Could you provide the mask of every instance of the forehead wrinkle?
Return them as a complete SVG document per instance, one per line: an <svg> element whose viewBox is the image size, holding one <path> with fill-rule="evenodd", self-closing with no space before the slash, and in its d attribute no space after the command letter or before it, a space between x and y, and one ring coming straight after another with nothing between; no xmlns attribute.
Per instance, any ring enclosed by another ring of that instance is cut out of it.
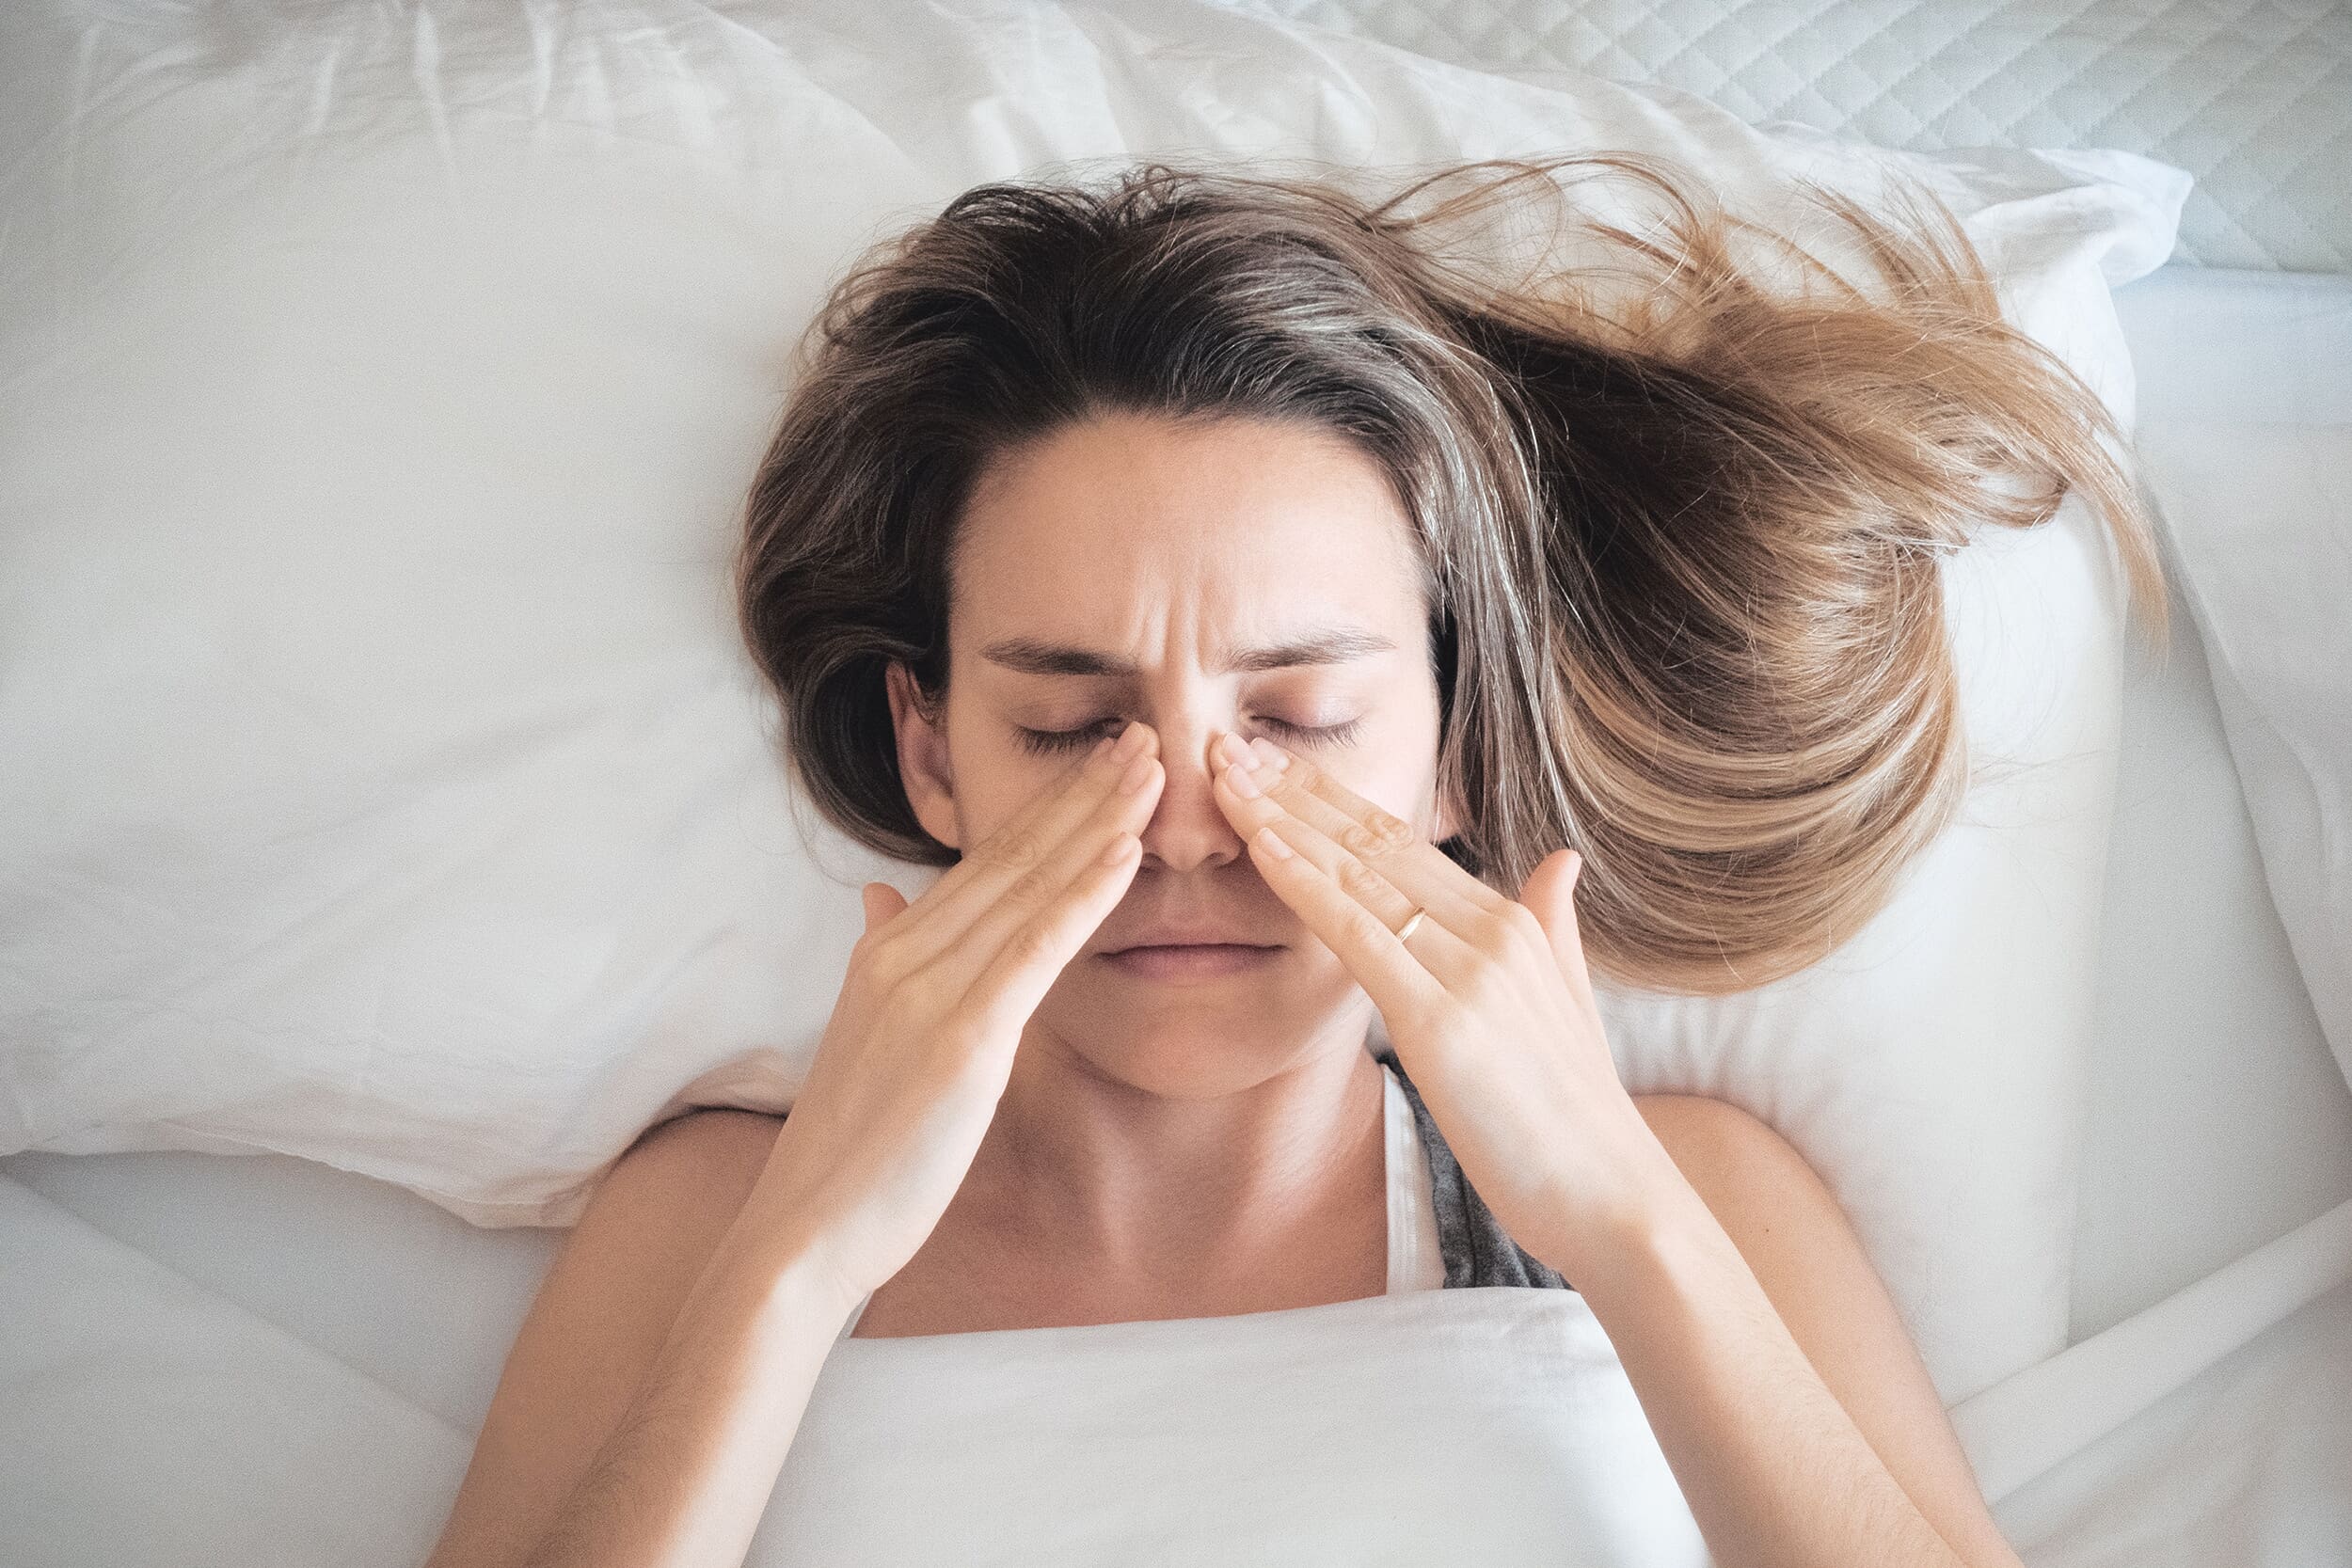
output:
<svg viewBox="0 0 2352 1568"><path fill-rule="evenodd" d="M968 591L985 588L987 606L950 633L977 660L1016 674L1143 683L1151 671L1198 667L1216 676L1354 663L1420 639L1390 615L1400 552L1410 607L1419 610L1410 550L1398 552L1392 491L1350 449L1317 440L1301 450L1295 433L1220 426L1217 441L1144 422L1116 421L1066 434L994 469L966 514L959 599L976 610ZM1382 533L1381 547L1365 547L1368 528Z"/></svg>
<svg viewBox="0 0 2352 1568"><path fill-rule="evenodd" d="M1396 643L1387 637L1357 626L1333 626L1313 628L1278 642L1233 649L1210 673L1266 673L1281 669L1349 663L1396 649ZM1132 659L1082 645L1025 637L1009 637L993 641L980 650L980 657L1017 673L1041 675L1066 675L1135 679L1143 672Z"/></svg>

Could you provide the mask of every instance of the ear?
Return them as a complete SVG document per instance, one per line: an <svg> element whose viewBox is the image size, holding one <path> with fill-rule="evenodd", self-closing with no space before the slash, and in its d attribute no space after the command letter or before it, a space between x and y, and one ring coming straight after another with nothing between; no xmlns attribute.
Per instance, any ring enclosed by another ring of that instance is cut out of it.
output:
<svg viewBox="0 0 2352 1568"><path fill-rule="evenodd" d="M911 807L923 829L942 844L960 849L954 798L954 784L946 741L944 711L935 712L923 701L911 673L902 662L893 659L886 666L885 681L896 737L900 777Z"/></svg>

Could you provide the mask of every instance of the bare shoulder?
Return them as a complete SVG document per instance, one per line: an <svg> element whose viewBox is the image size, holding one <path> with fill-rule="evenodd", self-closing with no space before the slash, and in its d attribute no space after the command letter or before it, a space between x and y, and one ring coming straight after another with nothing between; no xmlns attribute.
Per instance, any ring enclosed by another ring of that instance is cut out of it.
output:
<svg viewBox="0 0 2352 1568"><path fill-rule="evenodd" d="M1724 1207L1743 1211L1773 1207L1755 1200L1798 1198L1843 1217L1830 1190L1801 1153L1764 1120L1729 1101L1697 1094L1651 1094L1632 1098L1655 1135L1728 1229L1732 1224Z"/></svg>
<svg viewBox="0 0 2352 1568"><path fill-rule="evenodd" d="M697 1271L729 1227L757 1181L785 1121L783 1117L736 1109L704 1107L650 1127L605 1171L567 1245L563 1259L581 1258L574 1268L636 1274L648 1267L673 1269L690 1262Z"/></svg>
<svg viewBox="0 0 2352 1568"><path fill-rule="evenodd" d="M785 1118L739 1110L705 1108L650 1127L607 1169L543 1282L511 1349L446 1527L428 1566L511 1559L534 1541L618 1424L682 1307L760 1176Z"/></svg>
<svg viewBox="0 0 2352 1568"><path fill-rule="evenodd" d="M741 1189L735 1195L739 1205L755 1181L785 1122L785 1117L734 1108L701 1108L648 1128L616 1162L604 1180L607 1186L628 1166L631 1185L718 1180Z"/></svg>
<svg viewBox="0 0 2352 1568"><path fill-rule="evenodd" d="M1882 1282L1833 1191L1788 1140L1754 1114L1723 1100L1694 1095L1635 1096L1635 1104L1683 1176L1734 1242L1801 1344L1814 1325L1862 1320L1902 1336Z"/></svg>
<svg viewBox="0 0 2352 1568"><path fill-rule="evenodd" d="M1759 1117L1728 1102L1701 1095L1634 1096L1646 1123L1740 1251L1792 1338L1914 1503L1965 1561L2013 1566L2019 1560L2001 1536L1909 1328L1833 1191L1794 1146Z"/></svg>

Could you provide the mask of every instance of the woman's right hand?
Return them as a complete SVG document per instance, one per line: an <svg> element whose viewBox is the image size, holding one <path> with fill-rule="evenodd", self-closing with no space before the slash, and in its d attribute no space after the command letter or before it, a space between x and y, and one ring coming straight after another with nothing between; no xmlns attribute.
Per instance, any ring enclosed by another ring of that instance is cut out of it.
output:
<svg viewBox="0 0 2352 1568"><path fill-rule="evenodd" d="M795 1228L850 1305L898 1272L927 1240L965 1178L1003 1093L1024 1026L1057 978L1127 890L1164 774L1153 731L1132 721L1055 781L910 904L886 882L865 885L866 929L853 948L843 988L808 1073L750 1200Z"/></svg>

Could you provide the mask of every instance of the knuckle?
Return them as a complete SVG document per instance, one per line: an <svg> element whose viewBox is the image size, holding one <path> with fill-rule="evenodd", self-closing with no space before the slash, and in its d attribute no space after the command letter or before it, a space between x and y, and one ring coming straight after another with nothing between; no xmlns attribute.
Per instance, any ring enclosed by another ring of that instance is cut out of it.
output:
<svg viewBox="0 0 2352 1568"><path fill-rule="evenodd" d="M1003 896L1007 902L1017 905L1034 905L1045 901L1052 890L1049 878L1043 865L1032 864L1023 871L1008 887Z"/></svg>
<svg viewBox="0 0 2352 1568"><path fill-rule="evenodd" d="M1041 921L1031 921L1021 927L1008 944L1015 963L1025 966L1053 962L1058 956L1058 945L1052 926Z"/></svg>
<svg viewBox="0 0 2352 1568"><path fill-rule="evenodd" d="M1026 828L1007 828L986 843L978 852L991 864L1001 869L1016 872L1024 871L1035 865L1043 858L1044 846L1035 832Z"/></svg>
<svg viewBox="0 0 2352 1568"><path fill-rule="evenodd" d="M1472 944L1491 959L1499 960L1511 952L1517 944L1519 933L1516 922L1506 913L1490 909L1483 909L1473 917Z"/></svg>
<svg viewBox="0 0 2352 1568"><path fill-rule="evenodd" d="M892 1018L903 1021L916 1021L935 1018L945 1011L949 1001L940 981L933 975L918 972L901 977L891 990L885 1006Z"/></svg>
<svg viewBox="0 0 2352 1568"><path fill-rule="evenodd" d="M853 957L872 985L885 990L892 990L904 978L909 969L908 955L901 944L886 938L879 939L869 936L861 939L853 951Z"/></svg>
<svg viewBox="0 0 2352 1568"><path fill-rule="evenodd" d="M1382 849L1400 849L1416 842L1419 836L1408 821L1375 807L1369 813L1365 829Z"/></svg>
<svg viewBox="0 0 2352 1568"><path fill-rule="evenodd" d="M1549 947L1549 934L1538 916L1525 905L1514 900L1508 902L1501 912L1507 927L1524 941L1542 947Z"/></svg>
<svg viewBox="0 0 2352 1568"><path fill-rule="evenodd" d="M1381 835L1360 822L1350 821L1340 832L1338 842L1352 854L1361 859L1375 858L1390 847Z"/></svg>
<svg viewBox="0 0 2352 1568"><path fill-rule="evenodd" d="M1336 870L1336 879L1343 891L1359 898L1370 896L1386 891L1387 885L1383 879L1359 860L1346 859L1340 862Z"/></svg>

